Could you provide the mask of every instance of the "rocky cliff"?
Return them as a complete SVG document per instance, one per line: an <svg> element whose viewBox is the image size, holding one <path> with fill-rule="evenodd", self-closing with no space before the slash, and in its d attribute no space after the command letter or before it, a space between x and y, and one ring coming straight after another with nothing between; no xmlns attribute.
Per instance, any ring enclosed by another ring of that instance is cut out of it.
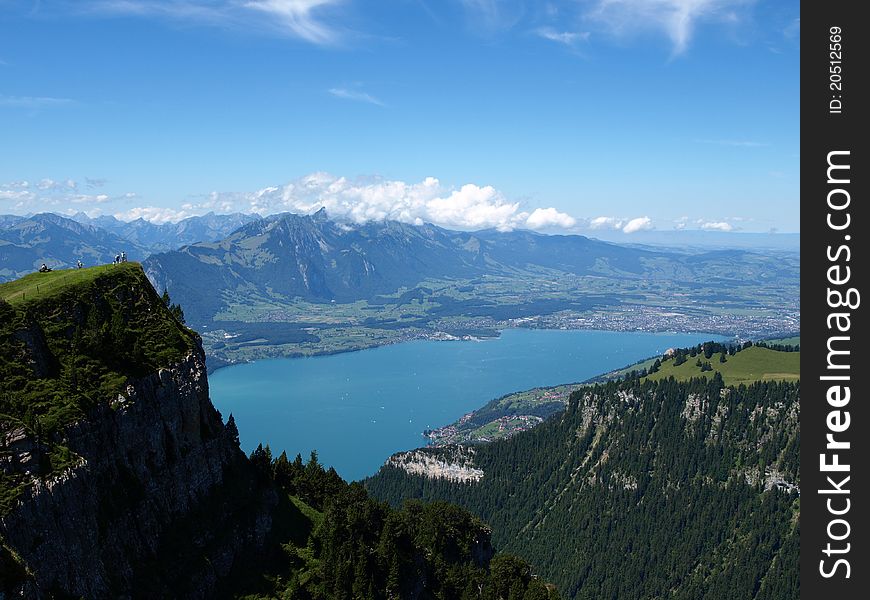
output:
<svg viewBox="0 0 870 600"><path fill-rule="evenodd" d="M209 399L204 354L197 338L168 313L138 267L127 267L79 281L38 302L2 306L2 399L0 403L0 465L4 502L0 523L0 597L46 598L51 597L211 597L223 577L265 542L277 498L273 489L261 482L239 447L237 430L231 419L225 426ZM159 324L160 343L135 334L145 327L152 335Z"/></svg>

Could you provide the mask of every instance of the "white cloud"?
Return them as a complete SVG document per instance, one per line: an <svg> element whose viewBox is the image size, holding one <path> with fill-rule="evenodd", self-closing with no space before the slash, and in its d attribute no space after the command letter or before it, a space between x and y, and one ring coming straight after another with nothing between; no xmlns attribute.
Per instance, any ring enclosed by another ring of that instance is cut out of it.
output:
<svg viewBox="0 0 870 600"><path fill-rule="evenodd" d="M622 229L623 233L630 234L639 231L654 229L650 217L641 217L635 218L629 221Z"/></svg>
<svg viewBox="0 0 870 600"><path fill-rule="evenodd" d="M495 187L468 183L456 188L443 186L436 178L428 177L416 184L396 180L366 179L353 180L318 171L281 186L271 186L252 193L212 193L201 202L185 204L182 209L188 211L217 210L224 212L239 211L266 215L281 212L311 214L324 207L332 218L358 223L381 220L395 220L411 224L421 224L427 222L454 229L475 229L494 228L505 231L517 228L544 229L569 229L575 226L576 219L551 207L538 208L530 213L521 209L520 203L508 201Z"/></svg>
<svg viewBox="0 0 870 600"><path fill-rule="evenodd" d="M356 90L349 90L345 88L332 88L327 91L332 95L338 98L367 103L383 107L384 103L370 94Z"/></svg>
<svg viewBox="0 0 870 600"><path fill-rule="evenodd" d="M629 219L606 216L600 216L590 220L588 225L590 229L608 229L617 231L621 230L623 233L630 234L639 231L653 229L654 227L651 219L645 216Z"/></svg>
<svg viewBox="0 0 870 600"><path fill-rule="evenodd" d="M590 34L589 32L561 32L549 27L542 27L535 30L535 34L545 39L573 47L578 43L588 41Z"/></svg>
<svg viewBox="0 0 870 600"><path fill-rule="evenodd" d="M706 221L699 224L701 229L705 230L718 231L729 232L734 230L734 226L727 222L723 221L713 222L715 221Z"/></svg>
<svg viewBox="0 0 870 600"><path fill-rule="evenodd" d="M27 201L31 200L35 197L34 193L28 190L20 189L11 189L8 188L4 189L0 189L0 200L21 202L22 201Z"/></svg>
<svg viewBox="0 0 870 600"><path fill-rule="evenodd" d="M36 183L37 189L44 191L67 190L75 190L77 187L77 183L73 180L69 179L62 181L56 181L49 178L45 178Z"/></svg>
<svg viewBox="0 0 870 600"><path fill-rule="evenodd" d="M618 36L630 36L640 32L651 30L665 34L671 41L674 55L680 54L686 50L699 23L704 22L734 23L740 20L740 12L743 8L753 4L755 0L595 0L591 9L587 14L588 18L601 24L611 33Z"/></svg>
<svg viewBox="0 0 870 600"><path fill-rule="evenodd" d="M20 180L18 181L13 181L1 186L8 189L28 189L31 185L28 180Z"/></svg>
<svg viewBox="0 0 870 600"><path fill-rule="evenodd" d="M754 220L750 218L736 216L723 219L690 218L687 216L683 216L673 221L675 230L692 230L715 231L729 232L739 230L739 227L732 224L735 222L739 223Z"/></svg>
<svg viewBox="0 0 870 600"><path fill-rule="evenodd" d="M613 217L601 216L590 220L589 225L590 229L612 229L616 230L620 229L624 226L625 220Z"/></svg>
<svg viewBox="0 0 870 600"><path fill-rule="evenodd" d="M531 229L537 230L558 228L559 229L572 229L576 224L576 219L564 213L559 212L554 208L550 207L545 209L540 208L536 209L531 213L526 220L525 225Z"/></svg>
<svg viewBox="0 0 870 600"><path fill-rule="evenodd" d="M111 195L107 193L81 193L78 181L71 179L56 180L51 178L44 178L37 181L18 180L0 185L0 201L10 202L4 208L13 210L18 213L39 212L46 210L50 207L65 206L68 213L72 206L76 207L74 212L81 210L90 210L99 211L98 206L118 201L129 201L137 197L136 193L129 192L118 195ZM94 185L94 180L86 180L85 188L92 189L100 185Z"/></svg>
<svg viewBox="0 0 870 600"><path fill-rule="evenodd" d="M393 220L416 225L431 223L451 229L474 230L491 228L503 231L526 229L548 232L579 232L587 225L593 229L605 227L630 232L651 227L649 217L632 219L601 217L587 221L546 206L525 210L520 202L509 200L493 186L469 183L456 187L444 185L433 176L413 183L371 177L354 179L315 172L282 185L265 187L255 192L212 192L171 207L132 204L139 196L133 192L120 193L100 190L101 180L87 180L80 186L73 180L16 181L0 185L0 201L16 212L36 212L49 206L92 214L112 214L122 220L144 219L158 223L171 222L212 211L219 213L241 212L262 215L286 212L310 215L324 207L332 219L359 224L370 221Z"/></svg>

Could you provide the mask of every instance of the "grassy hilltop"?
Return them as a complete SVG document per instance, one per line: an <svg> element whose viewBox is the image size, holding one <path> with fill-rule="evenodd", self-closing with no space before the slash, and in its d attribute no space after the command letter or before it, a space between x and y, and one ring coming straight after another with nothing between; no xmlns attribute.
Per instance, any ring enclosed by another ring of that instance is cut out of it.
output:
<svg viewBox="0 0 870 600"><path fill-rule="evenodd" d="M761 381L798 381L800 377L800 351L788 352L760 346L751 346L733 355L725 354L725 362L721 362L722 353L716 353L707 358L701 353L694 357L690 356L680 365L672 357L662 361L659 370L646 376L649 380L658 381L673 377L680 381L687 381L694 377L703 377L712 378L716 372L721 375L725 385L746 385ZM704 364L709 366L710 370L702 370ZM702 366L698 365L699 360Z"/></svg>

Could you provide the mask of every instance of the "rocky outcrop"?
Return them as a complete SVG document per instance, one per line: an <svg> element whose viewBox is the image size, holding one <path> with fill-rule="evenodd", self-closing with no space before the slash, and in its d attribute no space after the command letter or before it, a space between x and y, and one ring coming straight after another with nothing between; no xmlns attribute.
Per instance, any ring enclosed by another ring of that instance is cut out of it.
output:
<svg viewBox="0 0 870 600"><path fill-rule="evenodd" d="M478 481L484 477L484 471L474 466L475 448L460 445L443 448L433 449L426 448L393 454L386 462L385 465L398 468L412 475L419 475L432 479L442 479L455 482L469 482Z"/></svg>
<svg viewBox="0 0 870 600"><path fill-rule="evenodd" d="M130 381L114 402L100 402L85 418L63 429L63 443L75 456L71 466L50 478L35 479L25 490L12 510L0 518L0 532L6 572L19 574L18 580L0 581L0 596L36 597L67 596L94 598L143 597L177 597L200 598L212 596L221 577L262 544L271 527L271 515L278 498L269 486L261 483L239 447L237 430L231 419L225 426L209 399L204 354L198 347L179 363ZM21 431L6 436L5 452L10 463L21 464L32 449Z"/></svg>

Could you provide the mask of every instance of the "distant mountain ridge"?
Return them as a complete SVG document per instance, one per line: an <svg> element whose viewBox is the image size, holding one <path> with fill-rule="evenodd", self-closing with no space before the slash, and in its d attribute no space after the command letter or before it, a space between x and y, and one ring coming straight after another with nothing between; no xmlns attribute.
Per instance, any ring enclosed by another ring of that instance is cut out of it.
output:
<svg viewBox="0 0 870 600"><path fill-rule="evenodd" d="M218 215L211 213L182 220L176 223L157 224L141 219L125 222L110 216L91 218L81 212L70 218L52 213L40 213L30 216L0 215L0 281L15 279L37 269L43 262L52 268L72 268L79 259L87 266L112 262L117 254L125 251L129 260L141 260L153 253L178 248L186 244L221 239L239 227L259 218L255 215L237 214Z"/></svg>
<svg viewBox="0 0 870 600"><path fill-rule="evenodd" d="M222 239L241 226L259 219L258 215L240 213L218 214L211 212L201 216L192 216L174 223L170 222L157 224L140 217L129 222L120 220L112 216L103 216L92 218L81 212L71 217L75 221L95 226L115 234L147 249L150 253L175 249L188 244L205 241L213 241Z"/></svg>

